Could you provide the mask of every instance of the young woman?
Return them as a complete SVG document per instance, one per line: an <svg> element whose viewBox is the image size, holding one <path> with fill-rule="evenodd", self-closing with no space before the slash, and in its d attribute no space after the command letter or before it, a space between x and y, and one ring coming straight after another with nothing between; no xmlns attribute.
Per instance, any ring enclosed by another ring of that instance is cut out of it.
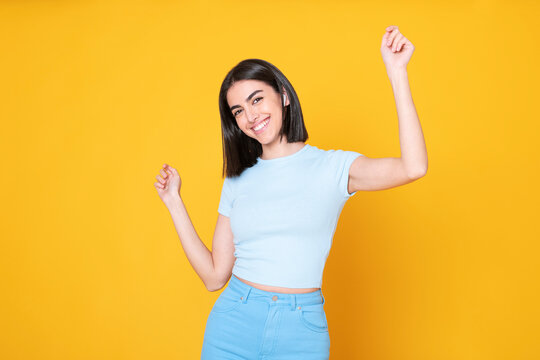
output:
<svg viewBox="0 0 540 360"><path fill-rule="evenodd" d="M180 196L180 177L178 171L165 163L154 185L170 212L187 258L209 291L216 291L228 284L215 303L207 320L201 355L201 359L328 359L330 346L328 327L324 306L325 300L321 290L323 271L339 216L346 201L359 190L380 190L406 184L425 175L427 168L427 155L422 132L409 89L406 68L415 46L399 32L397 26L390 26L384 35L381 51L394 92L397 106L402 158L370 158L354 151L324 150L306 143L308 136L298 98L293 87L279 69L264 60L248 59L237 64L225 77L219 95L225 177L218 209L218 216L211 253L197 235Z"/></svg>

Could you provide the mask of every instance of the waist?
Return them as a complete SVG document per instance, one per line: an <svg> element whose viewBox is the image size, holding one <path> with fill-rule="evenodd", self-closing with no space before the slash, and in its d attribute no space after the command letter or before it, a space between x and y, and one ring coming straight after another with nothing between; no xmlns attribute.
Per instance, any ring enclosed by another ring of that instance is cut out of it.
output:
<svg viewBox="0 0 540 360"><path fill-rule="evenodd" d="M246 298L248 293L250 299L257 299L271 303L276 304L282 303L286 304L290 304L291 302L308 305L309 304L324 304L325 300L321 288L311 292L301 293L284 293L272 291L267 291L256 288L245 283L233 274L227 287L229 291Z"/></svg>
<svg viewBox="0 0 540 360"><path fill-rule="evenodd" d="M232 277L235 277L247 285L258 289L263 291L290 294L309 293L318 291L321 288L292 288L278 287L261 284L255 283L244 279L237 276L233 274Z"/></svg>

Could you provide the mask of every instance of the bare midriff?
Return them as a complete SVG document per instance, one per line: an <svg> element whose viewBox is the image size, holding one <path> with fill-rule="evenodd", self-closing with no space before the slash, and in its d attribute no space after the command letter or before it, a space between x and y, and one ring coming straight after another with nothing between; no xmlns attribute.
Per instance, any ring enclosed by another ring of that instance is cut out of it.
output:
<svg viewBox="0 0 540 360"><path fill-rule="evenodd" d="M241 278L233 274L232 276L234 276L241 281L249 285L258 289L270 292L287 293L287 294L294 293L308 293L316 291L320 289L321 288L293 288L277 287L260 284L251 282Z"/></svg>

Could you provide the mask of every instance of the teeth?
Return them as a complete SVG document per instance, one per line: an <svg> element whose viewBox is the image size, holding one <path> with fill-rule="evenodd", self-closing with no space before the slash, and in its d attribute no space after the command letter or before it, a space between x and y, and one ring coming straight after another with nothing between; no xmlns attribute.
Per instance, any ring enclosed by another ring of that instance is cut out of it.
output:
<svg viewBox="0 0 540 360"><path fill-rule="evenodd" d="M264 122L260 124L256 127L255 126L254 130L259 130L267 124L269 120L265 120Z"/></svg>

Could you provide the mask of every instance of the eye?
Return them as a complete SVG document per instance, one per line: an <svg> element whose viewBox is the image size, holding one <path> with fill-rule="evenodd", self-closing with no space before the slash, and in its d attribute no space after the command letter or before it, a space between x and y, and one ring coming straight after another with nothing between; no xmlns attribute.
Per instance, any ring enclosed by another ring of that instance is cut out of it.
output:
<svg viewBox="0 0 540 360"><path fill-rule="evenodd" d="M254 99L254 104L256 100L257 102L258 104L259 100L258 102L257 100L262 99L264 98L262 97L258 97ZM234 116L236 117L237 115L241 110L236 111L233 115Z"/></svg>

